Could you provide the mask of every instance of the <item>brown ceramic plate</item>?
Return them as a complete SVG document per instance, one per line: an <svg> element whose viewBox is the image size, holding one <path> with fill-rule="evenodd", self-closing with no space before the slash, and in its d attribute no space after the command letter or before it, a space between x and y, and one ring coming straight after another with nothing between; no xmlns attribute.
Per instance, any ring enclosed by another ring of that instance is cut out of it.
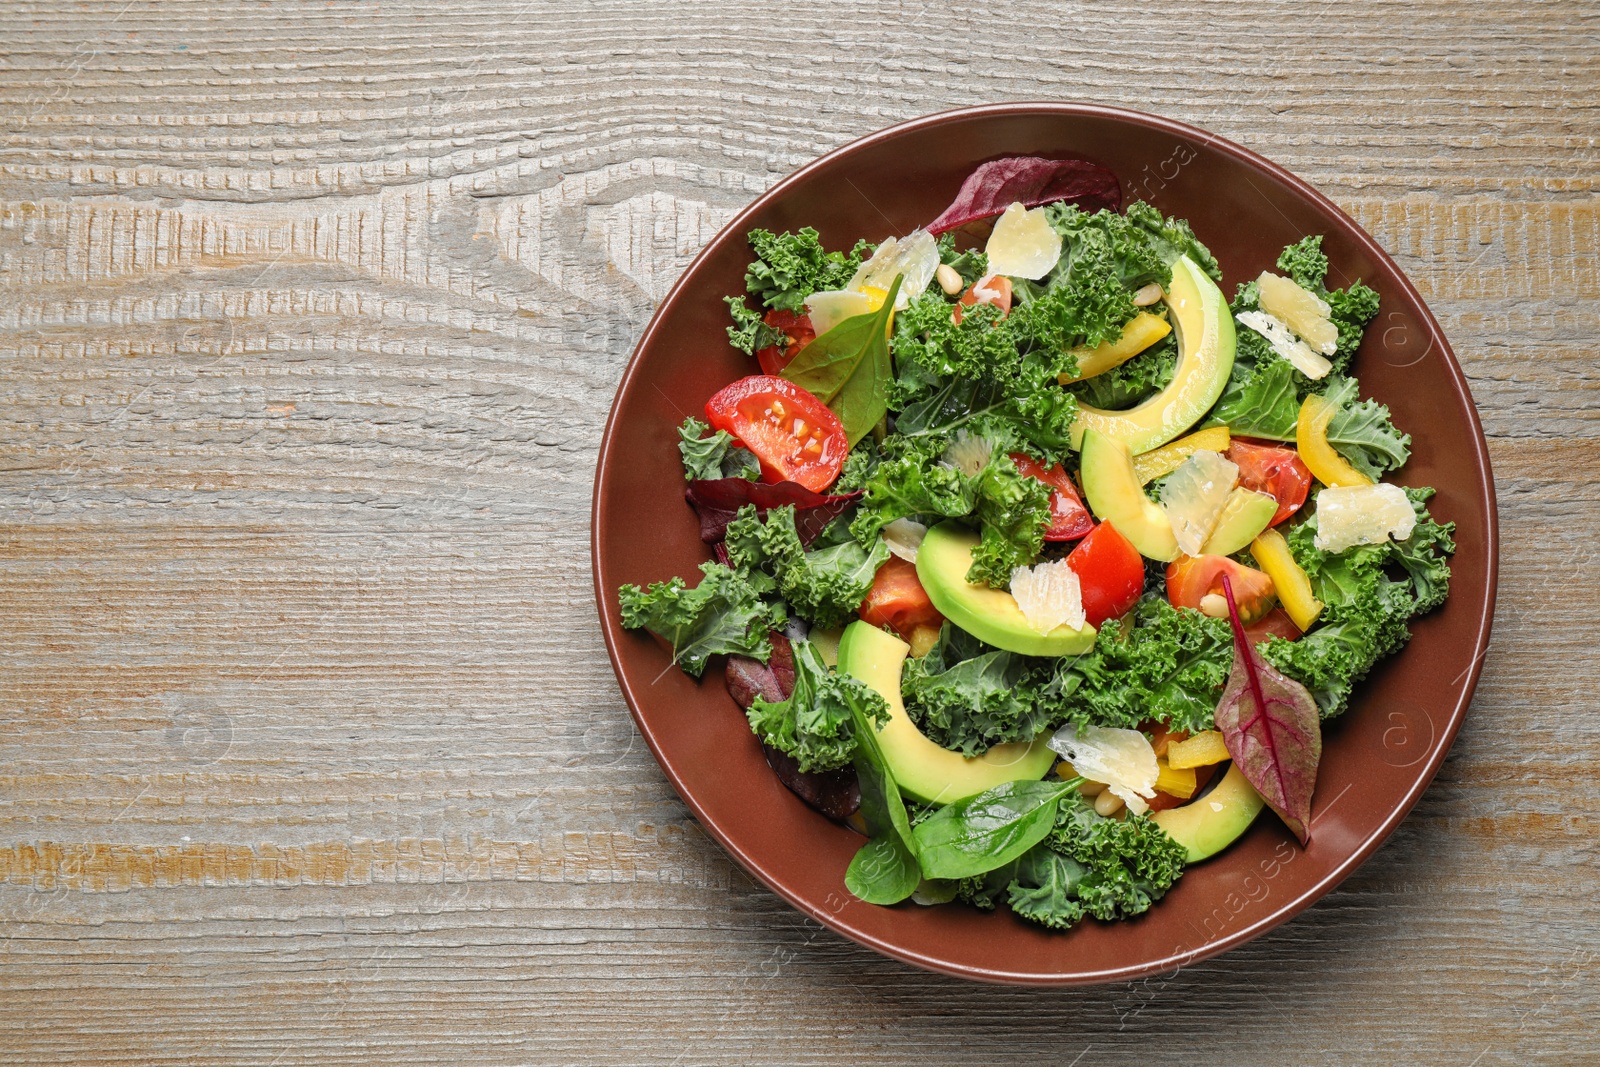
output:
<svg viewBox="0 0 1600 1067"><path fill-rule="evenodd" d="M660 765L702 825L743 867L800 910L864 945L918 966L975 979L1038 984L1095 983L1158 974L1234 947L1296 915L1349 875L1396 828L1434 776L1468 708L1489 638L1497 570L1496 514L1487 448L1465 381L1442 331L1411 284L1373 239L1314 188L1263 158L1204 130L1132 111L1088 105L1039 103L974 108L917 119L856 141L799 170L738 215L702 252L658 309L627 367L608 421L597 468L592 533L594 576L603 632L623 694ZM700 683L669 667L669 656L648 634L621 629L616 588L695 573L708 555L684 495L674 428L723 384L756 370L726 343L724 295L742 293L748 229L816 227L830 249L906 233L938 216L976 164L1008 155L1085 158L1109 166L1123 181L1125 200L1146 199L1167 214L1186 218L1222 264L1226 290L1272 266L1281 248L1309 233L1323 233L1335 284L1361 278L1381 295L1381 308L1355 364L1364 392L1391 406L1396 424L1413 435L1413 454L1399 480L1439 488L1432 511L1457 526L1452 592L1446 607L1416 623L1410 647L1384 663L1359 687L1352 709L1327 731L1310 846L1302 850L1270 813L1228 851L1189 870L1167 897L1141 918L1053 933L1014 918L958 906L875 906L853 899L843 887L843 873L863 839L808 809L773 777L714 663Z"/></svg>

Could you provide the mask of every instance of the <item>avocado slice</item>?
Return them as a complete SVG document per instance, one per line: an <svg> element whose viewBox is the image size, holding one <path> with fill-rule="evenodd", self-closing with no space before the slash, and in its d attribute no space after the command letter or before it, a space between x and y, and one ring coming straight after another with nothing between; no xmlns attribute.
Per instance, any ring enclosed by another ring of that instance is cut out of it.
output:
<svg viewBox="0 0 1600 1067"><path fill-rule="evenodd" d="M1160 561L1171 561L1179 554L1178 545L1166 513L1146 495L1139 481L1127 445L1091 427L1083 434L1080 472L1086 501L1096 517L1109 522L1144 556Z"/></svg>
<svg viewBox="0 0 1600 1067"><path fill-rule="evenodd" d="M1045 657L1076 655L1088 652L1095 646L1096 629L1086 624L1082 629L1073 629L1064 624L1042 635L1030 626L1011 593L966 581L973 550L980 541L977 535L951 519L929 530L920 546L916 565L918 578L934 606L952 623L991 646L1020 654Z"/></svg>
<svg viewBox="0 0 1600 1067"><path fill-rule="evenodd" d="M1264 801L1234 764L1218 785L1199 799L1188 804L1155 813L1152 818L1166 833L1187 850L1186 861L1192 863L1208 858L1227 847L1247 830L1264 806Z"/></svg>
<svg viewBox="0 0 1600 1067"><path fill-rule="evenodd" d="M971 758L939 746L925 736L909 718L901 698L901 673L910 646L898 638L861 620L847 626L838 645L838 670L861 681L881 693L889 707L889 719L878 731L879 745L898 786L905 793L924 803L943 804L967 798L1008 781L1041 779L1054 764L1055 755L1046 745L1050 732L1044 731L1030 744L1015 743L993 746L981 756Z"/></svg>
<svg viewBox="0 0 1600 1067"><path fill-rule="evenodd" d="M1201 554L1229 556L1248 546L1270 523L1277 510L1277 501L1271 495L1236 487L1226 501L1212 532L1202 547Z"/></svg>
<svg viewBox="0 0 1600 1067"><path fill-rule="evenodd" d="M1178 336L1179 357L1172 380L1163 391L1131 409L1116 412L1081 404L1071 431L1074 447L1079 446L1089 428L1123 442L1132 453L1144 453L1177 437L1203 417L1220 397L1230 375L1236 348L1235 324L1222 290L1186 255L1174 262L1166 299Z"/></svg>

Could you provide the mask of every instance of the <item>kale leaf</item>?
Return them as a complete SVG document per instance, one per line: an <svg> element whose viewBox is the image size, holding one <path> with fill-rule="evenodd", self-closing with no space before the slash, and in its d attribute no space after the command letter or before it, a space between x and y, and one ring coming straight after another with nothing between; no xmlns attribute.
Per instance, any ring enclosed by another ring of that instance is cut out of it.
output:
<svg viewBox="0 0 1600 1067"><path fill-rule="evenodd" d="M1359 386L1358 379L1330 375L1323 398L1340 409L1326 428L1329 443L1354 466L1376 482L1386 471L1399 468L1409 457L1410 435L1401 433L1392 425L1388 407L1370 399L1358 402Z"/></svg>
<svg viewBox="0 0 1600 1067"><path fill-rule="evenodd" d="M938 643L924 657L907 660L902 677L902 693L909 716L931 740L943 747L976 757L995 744L1033 740L1040 732L1061 725L1051 718L1051 709L1037 701L1037 690L1048 674L1044 661L988 647L955 626L945 623Z"/></svg>
<svg viewBox="0 0 1600 1067"><path fill-rule="evenodd" d="M1380 659L1399 649L1409 640L1408 620L1440 605L1447 595L1450 571L1447 556L1454 551L1453 525L1434 522L1426 506L1432 489L1406 489L1419 521L1407 541L1356 546L1339 553L1325 553L1314 546L1315 514L1288 533L1290 550L1310 579L1314 593L1325 605L1317 626L1293 643L1276 638L1259 647L1264 659L1311 690L1325 719L1345 712L1353 688Z"/></svg>
<svg viewBox="0 0 1600 1067"><path fill-rule="evenodd" d="M860 241L849 254L823 251L817 230L807 227L793 233L774 234L762 228L750 231L747 239L758 258L748 265L745 281L749 293L756 296L765 307L801 311L805 298L816 291L840 289L848 282L873 246Z"/></svg>
<svg viewBox="0 0 1600 1067"><path fill-rule="evenodd" d="M643 590L634 585L623 585L619 591L623 625L629 629L646 628L673 645L673 660L689 675L700 678L710 657L717 654L739 654L765 662L772 653L768 633L783 626L787 617L782 605L767 602L762 595L770 591L771 581L753 581L721 564L709 562L702 565L703 578L697 587L687 588L681 577L656 583Z"/></svg>
<svg viewBox="0 0 1600 1067"><path fill-rule="evenodd" d="M1062 660L1056 676L1040 695L1040 700L1057 705L1060 719L1082 725L1134 728L1149 718L1179 729L1195 731L1213 728L1212 718L1232 664L1232 638L1227 620L1211 618L1195 610L1174 608L1160 592L1146 594L1121 626L1109 623L1101 627L1094 650L1072 660Z"/></svg>
<svg viewBox="0 0 1600 1067"><path fill-rule="evenodd" d="M1040 557L1044 531L1050 523L1050 488L1042 481L1022 475L1010 456L998 450L973 480L975 499L974 516L981 525L980 542L972 554L972 564L966 576L967 582L984 583L996 589L1009 589L1011 572L1018 567L1031 565Z"/></svg>
<svg viewBox="0 0 1600 1067"><path fill-rule="evenodd" d="M876 725L888 720L888 706L881 695L859 680L830 670L810 640L793 643L795 674L794 689L786 700L774 703L757 696L746 713L751 727L761 741L793 757L802 772L830 770L848 765L856 751L854 716L857 712Z"/></svg>
<svg viewBox="0 0 1600 1067"><path fill-rule="evenodd" d="M1145 814L1124 819L1104 818L1095 813L1089 801L1073 791L1058 802L1055 826L1045 840L1006 867L958 882L957 898L990 910L1003 898L1020 917L1054 929L1066 929L1088 915L1104 921L1141 914L1158 901L1183 873L1185 851Z"/></svg>
<svg viewBox="0 0 1600 1067"><path fill-rule="evenodd" d="M761 312L750 309L741 297L724 297L736 325L727 328L730 345L749 356L753 356L766 347L787 345L788 339L784 332L766 323Z"/></svg>
<svg viewBox="0 0 1600 1067"><path fill-rule="evenodd" d="M761 574L770 575L782 597L796 614L822 628L837 628L854 615L870 588L877 570L889 557L888 545L878 538L865 545L851 538L809 551L804 548L795 525L795 510L792 505L769 510L764 523L753 505L745 505L726 529L725 544L731 566L744 575Z"/></svg>
<svg viewBox="0 0 1600 1067"><path fill-rule="evenodd" d="M726 431L720 430L708 437L709 425L691 416L685 419L679 430L680 441L679 448L688 481L737 477L755 480L760 476L759 463L753 453L737 444L735 438Z"/></svg>

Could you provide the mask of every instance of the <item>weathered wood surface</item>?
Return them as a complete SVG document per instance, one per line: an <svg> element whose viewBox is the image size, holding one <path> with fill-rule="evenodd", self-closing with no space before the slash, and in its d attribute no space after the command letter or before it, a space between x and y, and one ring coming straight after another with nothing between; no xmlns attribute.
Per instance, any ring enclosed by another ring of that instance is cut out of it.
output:
<svg viewBox="0 0 1600 1067"><path fill-rule="evenodd" d="M1587 3L1264 3L1180 9L1149 2L991 5L669 2L13 3L0 20L0 944L0 1062L61 1064L540 1063L1576 1064L1598 1062L1600 912L1595 905L1597 705L1600 273L1600 9ZM589 586L586 510L600 425L631 344L676 273L731 212L817 153L896 120L973 101L1076 97L1146 108L1204 125L1272 156L1330 193L1400 259L1453 337L1490 433L1506 536L1496 639L1471 716L1438 781L1394 839L1338 892L1278 932L1169 980L1072 993L977 987L907 969L820 931L740 873L692 823L632 731L597 634Z"/></svg>

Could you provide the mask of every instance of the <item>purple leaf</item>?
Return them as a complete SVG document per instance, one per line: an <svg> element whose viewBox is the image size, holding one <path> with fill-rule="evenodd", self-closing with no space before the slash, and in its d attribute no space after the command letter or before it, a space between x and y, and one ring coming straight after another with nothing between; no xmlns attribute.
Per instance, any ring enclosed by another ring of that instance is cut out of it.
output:
<svg viewBox="0 0 1600 1067"><path fill-rule="evenodd" d="M1214 717L1235 764L1268 805L1273 808L1304 845L1309 843L1310 809L1321 755L1320 716L1314 699L1305 687L1281 674L1260 658L1246 634L1227 575L1222 578L1228 604L1235 645L1234 661L1226 687Z"/></svg>
<svg viewBox="0 0 1600 1067"><path fill-rule="evenodd" d="M769 702L777 703L787 699L793 689L795 677L792 646L786 637L778 631L771 631L769 635L773 651L766 664L749 657L734 655L729 657L726 668L726 678L729 692L741 709L748 710L757 696Z"/></svg>
<svg viewBox="0 0 1600 1067"><path fill-rule="evenodd" d="M954 201L927 229L929 233L937 235L972 221L999 214L1014 201L1029 207L1060 201L1071 201L1089 213L1103 208L1118 212L1121 206L1120 184L1115 174L1104 167L1079 159L1052 160L1035 157L1011 157L982 164L964 181Z"/></svg>
<svg viewBox="0 0 1600 1067"><path fill-rule="evenodd" d="M779 780L809 806L833 819L842 820L857 811L860 803L859 785L854 770L848 767L826 772L803 772L794 758L763 743L765 758ZM726 667L726 679L729 692L741 709L747 710L757 697L772 702L785 701L793 691L795 676L792 646L782 633L771 631L772 654L766 665L750 657L729 656Z"/></svg>
<svg viewBox="0 0 1600 1067"><path fill-rule="evenodd" d="M835 518L841 514L861 495L860 491L838 495L822 495L791 481L768 484L737 477L690 481L685 495L699 517L702 541L715 545L724 539L726 528L742 505L753 504L764 521L768 509L793 504L796 510L796 527L803 546L809 546Z"/></svg>

